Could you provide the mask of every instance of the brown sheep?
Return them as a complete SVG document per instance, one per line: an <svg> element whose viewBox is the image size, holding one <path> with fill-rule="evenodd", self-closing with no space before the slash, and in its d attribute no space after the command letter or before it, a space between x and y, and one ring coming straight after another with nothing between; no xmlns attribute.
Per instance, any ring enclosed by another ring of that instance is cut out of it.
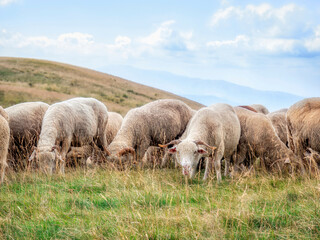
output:
<svg viewBox="0 0 320 240"><path fill-rule="evenodd" d="M9 118L7 114L3 108L1 106L0 109L0 167L1 171L0 178L0 184L3 183L5 175L5 171L7 166L7 157L9 144L10 134L10 130L8 120L9 122Z"/></svg>
<svg viewBox="0 0 320 240"><path fill-rule="evenodd" d="M313 98L308 98L300 101L296 103L289 108L287 112L287 124L288 134L289 146L293 151L297 155L303 160L305 152L313 152L308 150L308 148L319 153L320 153L320 97L315 97Z"/></svg>
<svg viewBox="0 0 320 240"><path fill-rule="evenodd" d="M235 170L238 171L240 166L245 163L248 165L252 164L252 161L259 157L264 162L265 166L269 171L274 166L283 166L285 162L299 163L297 158L290 149L287 148L277 135L273 126L269 118L263 114L259 113L256 113L241 107L235 107L236 113L240 121L241 129L241 134L239 143L237 149L235 164Z"/></svg>
<svg viewBox="0 0 320 240"><path fill-rule="evenodd" d="M249 106L251 107L257 111L259 113L265 114L265 115L269 113L269 110L264 106L260 104L253 104Z"/></svg>
<svg viewBox="0 0 320 240"><path fill-rule="evenodd" d="M276 132L281 141L287 146L288 146L287 130L286 117L286 112L282 110L283 111L277 111L267 114L267 116L271 121Z"/></svg>

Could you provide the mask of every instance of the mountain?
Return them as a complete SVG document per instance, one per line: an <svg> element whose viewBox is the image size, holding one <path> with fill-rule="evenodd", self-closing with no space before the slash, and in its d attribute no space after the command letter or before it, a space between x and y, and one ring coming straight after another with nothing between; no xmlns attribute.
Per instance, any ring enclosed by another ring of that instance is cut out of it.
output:
<svg viewBox="0 0 320 240"><path fill-rule="evenodd" d="M302 99L302 97L284 92L280 91L263 91L221 80L209 80L197 78L193 78L171 74L167 72L139 69L127 66L107 66L99 70L106 71L142 84L146 84L150 86L174 93L206 105L218 102L222 102L234 105L247 105L255 103L263 104L271 111L283 108L287 108L296 102Z"/></svg>
<svg viewBox="0 0 320 240"><path fill-rule="evenodd" d="M16 58L0 57L0 105L5 107L22 102L29 101L43 101L50 104L56 102L78 96L89 97L94 97L105 103L109 110L118 112L124 115L129 109L143 105L154 100L168 98L182 100L194 109L198 109L203 106L196 102L165 91L150 87L118 77L93 70L56 62L32 59Z"/></svg>

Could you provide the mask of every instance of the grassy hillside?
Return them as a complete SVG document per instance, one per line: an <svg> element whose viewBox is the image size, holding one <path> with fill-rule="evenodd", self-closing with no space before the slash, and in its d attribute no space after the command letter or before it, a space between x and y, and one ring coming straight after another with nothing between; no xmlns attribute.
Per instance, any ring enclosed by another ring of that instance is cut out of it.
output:
<svg viewBox="0 0 320 240"><path fill-rule="evenodd" d="M114 76L91 70L70 65L54 62L41 60L17 58L10 58L0 57L0 105L4 107L26 101L43 101L50 104L62 100L68 99L76 96L93 97L98 99L105 103L110 111L115 111L124 115L129 109L139 106L154 100L166 98L179 99L183 101L196 110L203 105L195 102L164 91L139 84Z"/></svg>
<svg viewBox="0 0 320 240"><path fill-rule="evenodd" d="M93 169L77 168L68 168L65 175L44 176L36 171L15 172L9 169L4 183L0 188L0 239L320 239L320 189L319 176L301 178L268 174L264 173L259 170L245 173L241 176L233 178L225 178L218 185L214 177L205 182L201 180L203 173L197 175L193 181L183 177L180 169L129 169L122 171L114 170L109 163L103 167ZM197 110L201 105L175 95L109 75L86 69L54 62L26 59L0 58L0 105L7 106L25 101L40 100L51 103L76 96L91 96L101 100L108 106L109 110L125 114L129 109L160 98L179 98Z"/></svg>

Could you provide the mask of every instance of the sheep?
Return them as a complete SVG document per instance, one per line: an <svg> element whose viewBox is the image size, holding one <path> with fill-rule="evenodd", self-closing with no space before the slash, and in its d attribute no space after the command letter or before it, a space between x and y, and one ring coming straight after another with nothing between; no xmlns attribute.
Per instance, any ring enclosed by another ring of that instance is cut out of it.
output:
<svg viewBox="0 0 320 240"><path fill-rule="evenodd" d="M26 165L25 158L29 155L32 150L33 146L37 144L41 130L42 120L45 113L49 105L45 103L41 102L27 102L14 105L5 109L9 117L10 135L9 153L8 160L11 165L15 166L15 169L20 168L24 168Z"/></svg>
<svg viewBox="0 0 320 240"><path fill-rule="evenodd" d="M137 160L142 158L150 146L157 146L166 142L177 138L181 136L193 114L193 110L183 102L179 100L167 99L163 99L152 102L140 107L132 109L125 116L121 127L113 141L107 148L109 157L107 158L111 161L118 159L122 160L128 158Z"/></svg>
<svg viewBox="0 0 320 240"><path fill-rule="evenodd" d="M287 162L295 163L299 163L298 159L293 153L280 139L277 135L270 119L265 115L261 113L256 113L242 107L234 107L235 111L240 121L241 129L241 134L236 154L233 157L235 164L234 169L236 172L239 171L240 166L244 164L245 160L249 161L259 157L263 160L265 164L267 169L271 169L274 166L279 166L278 164L282 165ZM248 164L252 164L252 162L245 162Z"/></svg>
<svg viewBox="0 0 320 240"><path fill-rule="evenodd" d="M286 123L286 112L284 109L280 109L282 110L277 111L267 114L267 117L271 120L273 127L274 127L277 134L281 141L287 146L288 146L287 130Z"/></svg>
<svg viewBox="0 0 320 240"><path fill-rule="evenodd" d="M108 112L108 120L106 128L106 134L107 144L109 145L113 140L119 130L121 126L123 121L123 117L118 113L114 112Z"/></svg>
<svg viewBox="0 0 320 240"><path fill-rule="evenodd" d="M206 180L212 167L212 159L214 162L218 183L221 181L221 159L224 157L226 161L225 174L227 176L229 172L229 164L232 156L236 150L240 137L241 129L239 120L232 106L222 103L218 103L201 109L192 117L183 137L179 140L174 141L162 146L165 147L172 145L168 150L171 153L176 154L177 160L182 167L182 173L185 175L189 175L190 178L193 178L196 172L197 166L202 156L206 156L206 165L204 177L203 179ZM204 146L208 149L206 150L199 146Z"/></svg>
<svg viewBox="0 0 320 240"><path fill-rule="evenodd" d="M320 97L316 97L312 98L307 98L300 101L294 104L288 109L287 114L287 126L289 145L290 149L302 159L303 159L305 154L311 153L314 151L320 153Z"/></svg>
<svg viewBox="0 0 320 240"><path fill-rule="evenodd" d="M10 136L9 118L8 116L4 109L1 106L0 109L0 159L1 169L0 184L2 184L4 180L6 167L7 167L7 157L9 144Z"/></svg>
<svg viewBox="0 0 320 240"><path fill-rule="evenodd" d="M260 104L253 104L249 106L252 107L254 109L258 112L266 115L267 114L269 113L269 110L264 106Z"/></svg>
<svg viewBox="0 0 320 240"><path fill-rule="evenodd" d="M99 101L93 98L79 98L81 97L71 99L50 105L44 116L40 136L37 147L33 152L29 160L38 159L40 164L44 165L43 171L51 175L59 161L61 162L60 172L64 174L65 158L67 153L71 145L76 146L80 146L92 143L94 142L101 149L105 150L107 145L105 130L108 119L108 112L106 106Z"/></svg>
<svg viewBox="0 0 320 240"><path fill-rule="evenodd" d="M116 135L120 128L123 120L123 118L119 113L113 112L108 112L108 120L107 125L105 130L107 145L109 145L112 141ZM84 145L86 146L76 147L71 147L70 151L67 154L67 161L70 161L70 159L80 158L81 159L87 159L86 164L92 164L93 162L91 157L88 161L88 158L91 156L96 155L92 153L95 152L93 151L98 152L98 149L96 149L91 145Z"/></svg>

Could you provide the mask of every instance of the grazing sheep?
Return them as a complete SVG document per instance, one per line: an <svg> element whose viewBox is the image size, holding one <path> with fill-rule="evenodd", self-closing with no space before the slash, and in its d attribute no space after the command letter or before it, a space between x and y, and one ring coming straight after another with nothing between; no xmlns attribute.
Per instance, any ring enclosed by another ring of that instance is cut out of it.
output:
<svg viewBox="0 0 320 240"><path fill-rule="evenodd" d="M108 112L108 120L106 128L106 137L108 146L111 143L115 137L117 133L121 127L123 121L123 117L118 113L114 112Z"/></svg>
<svg viewBox="0 0 320 240"><path fill-rule="evenodd" d="M269 113L269 110L264 106L260 104L253 104L249 106L251 107L257 111L258 113L262 113L266 115L267 114Z"/></svg>
<svg viewBox="0 0 320 240"><path fill-rule="evenodd" d="M283 108L281 109L280 109L276 111L273 112L282 112L286 113L288 110L288 108Z"/></svg>
<svg viewBox="0 0 320 240"><path fill-rule="evenodd" d="M235 162L235 171L238 171L240 166L246 163L247 166L251 164L254 159L260 157L263 161L267 169L271 169L273 166L277 166L282 165L287 161L291 160L291 163L297 163L298 160L291 150L287 148L277 135L271 121L266 115L248 110L242 107L234 107L235 111L240 121L241 129L241 134L239 144L238 144Z"/></svg>
<svg viewBox="0 0 320 240"><path fill-rule="evenodd" d="M296 103L289 108L287 112L287 125L289 145L292 150L296 154L302 159L304 158L304 154L308 152L312 152L308 148L320 153L320 97L316 97L312 98L308 98L300 101Z"/></svg>
<svg viewBox="0 0 320 240"><path fill-rule="evenodd" d="M7 114L3 108L1 106L0 108L0 162L1 166L0 167L1 169L0 184L3 183L5 175L5 170L7 166L7 157L9 144L10 134L10 130L8 120L9 122L9 118Z"/></svg>
<svg viewBox="0 0 320 240"><path fill-rule="evenodd" d="M226 161L225 175L229 174L229 165L231 157L236 150L240 135L240 124L233 107L227 104L218 103L201 109L192 117L183 137L179 140L175 140L163 146L168 146L173 145L168 151L176 154L177 161L182 167L182 171L184 175L189 175L190 179L195 175L199 161L204 155L206 158L206 167L204 176L204 180L207 179L209 173L212 167L212 160L214 163L218 182L221 181L221 159L224 157ZM206 150L199 146L204 146L208 149Z"/></svg>
<svg viewBox="0 0 320 240"><path fill-rule="evenodd" d="M107 145L109 145L112 141L116 135L120 128L123 120L123 118L119 113L113 112L108 112L108 120L105 132L106 136ZM94 153L93 155L94 149L97 153L98 150L96 149L91 145L84 145L86 146L76 147L71 147L70 151L67 154L67 162L71 160L72 159L76 159L78 158L83 159L87 159L91 156L95 155ZM93 163L92 161L88 161L91 163ZM88 162L87 160L86 163L88 163Z"/></svg>
<svg viewBox="0 0 320 240"><path fill-rule="evenodd" d="M99 101L93 98L75 98L54 104L49 107L44 116L42 126L40 137L37 147L31 155L30 160L35 158L39 160L39 163L44 165L44 171L51 174L60 160L61 163L60 171L64 174L65 158L67 153L71 145L76 146L80 146L93 143L97 144L101 149L105 149L107 145L105 130L108 119L108 114L106 106Z"/></svg>
<svg viewBox="0 0 320 240"><path fill-rule="evenodd" d="M5 109L9 117L10 135L10 141L8 161L10 165L14 166L15 169L22 168L22 169L26 167L27 163L24 161L31 152L33 147L37 144L41 130L41 128L43 117L49 105L45 103L41 102L27 102L14 105Z"/></svg>
<svg viewBox="0 0 320 240"><path fill-rule="evenodd" d="M184 131L194 111L182 101L169 99L159 100L147 104L141 107L130 110L124 118L121 128L112 142L108 147L109 155L109 160L121 159L123 155L124 158L134 156L134 159L141 159L144 155L150 146L156 146L180 137Z"/></svg>
<svg viewBox="0 0 320 240"><path fill-rule="evenodd" d="M287 146L288 146L287 130L286 123L286 112L283 110L276 111L268 114L267 113L267 117L271 120L273 127L274 127L277 134L281 141Z"/></svg>

